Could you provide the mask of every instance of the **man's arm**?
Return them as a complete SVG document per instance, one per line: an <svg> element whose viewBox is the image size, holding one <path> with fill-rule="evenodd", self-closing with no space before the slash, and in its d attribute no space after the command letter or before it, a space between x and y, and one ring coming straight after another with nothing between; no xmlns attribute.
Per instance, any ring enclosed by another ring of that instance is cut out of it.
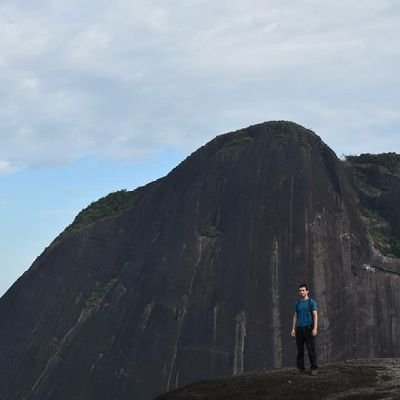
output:
<svg viewBox="0 0 400 400"><path fill-rule="evenodd" d="M295 311L293 318L292 328L291 332L291 336L294 337L295 337L295 331L297 320L297 314Z"/></svg>
<svg viewBox="0 0 400 400"><path fill-rule="evenodd" d="M313 325L312 335L315 336L317 335L318 331L318 315L317 310L313 310L312 313L313 313L314 327Z"/></svg>

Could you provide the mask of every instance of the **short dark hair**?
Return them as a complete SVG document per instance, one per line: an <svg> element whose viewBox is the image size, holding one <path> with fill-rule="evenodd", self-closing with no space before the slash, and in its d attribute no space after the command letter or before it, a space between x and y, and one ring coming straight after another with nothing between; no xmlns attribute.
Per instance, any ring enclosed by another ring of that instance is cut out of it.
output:
<svg viewBox="0 0 400 400"><path fill-rule="evenodd" d="M305 287L305 288L308 292L309 288L308 290L308 285L305 283L301 283L300 285L299 283L298 289L299 289L303 287Z"/></svg>

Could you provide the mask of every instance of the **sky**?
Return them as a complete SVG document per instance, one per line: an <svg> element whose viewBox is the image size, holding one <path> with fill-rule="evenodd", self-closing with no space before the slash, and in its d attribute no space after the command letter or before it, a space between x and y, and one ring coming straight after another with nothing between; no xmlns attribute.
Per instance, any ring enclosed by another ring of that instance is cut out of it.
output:
<svg viewBox="0 0 400 400"><path fill-rule="evenodd" d="M0 2L0 296L21 275L63 229L72 222L78 212L100 197L119 189L132 189L163 176L196 149L217 135L268 120L292 120L316 132L338 155L400 151L400 2L396 0L219 0L113 0L67 0L4 1Z"/></svg>

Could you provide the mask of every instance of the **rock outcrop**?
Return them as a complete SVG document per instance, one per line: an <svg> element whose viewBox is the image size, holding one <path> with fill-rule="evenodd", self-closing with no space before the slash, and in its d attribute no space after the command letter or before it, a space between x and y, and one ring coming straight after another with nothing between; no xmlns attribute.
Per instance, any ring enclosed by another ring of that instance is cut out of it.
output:
<svg viewBox="0 0 400 400"><path fill-rule="evenodd" d="M298 283L307 280L319 305L321 323L318 350L321 363L355 358L400 356L400 270L399 259L380 250L371 234L369 221L359 209L368 207L358 189L355 163L343 163L316 134L293 123L269 122L219 136L193 154L164 178L133 191L115 193L89 206L46 250L0 300L0 399L5 400L77 400L150 399L159 394L199 379L234 375L261 368L277 368L293 365L294 342L289 333ZM390 221L390 237L397 237L397 222ZM392 183L395 194L399 190L395 178Z"/></svg>
<svg viewBox="0 0 400 400"><path fill-rule="evenodd" d="M374 360L362 360L343 362L327 365L321 368L318 376L314 377L304 373L300 374L295 369L263 370L258 370L230 378L200 382L189 385L158 397L154 400L197 400L201 399L214 400L286 400L290 399L303 400L366 400L370 399L391 400L400 398L400 361L396 359L376 359Z"/></svg>

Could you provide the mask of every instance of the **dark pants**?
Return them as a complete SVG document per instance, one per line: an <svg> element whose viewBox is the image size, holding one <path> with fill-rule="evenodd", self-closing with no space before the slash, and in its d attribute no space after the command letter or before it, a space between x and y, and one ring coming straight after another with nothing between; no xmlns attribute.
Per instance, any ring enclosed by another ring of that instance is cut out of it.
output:
<svg viewBox="0 0 400 400"><path fill-rule="evenodd" d="M298 353L297 356L297 367L300 369L305 369L304 362L304 345L306 345L311 366L312 370L317 368L317 361L315 347L315 337L311 335L312 327L296 327L296 341Z"/></svg>

